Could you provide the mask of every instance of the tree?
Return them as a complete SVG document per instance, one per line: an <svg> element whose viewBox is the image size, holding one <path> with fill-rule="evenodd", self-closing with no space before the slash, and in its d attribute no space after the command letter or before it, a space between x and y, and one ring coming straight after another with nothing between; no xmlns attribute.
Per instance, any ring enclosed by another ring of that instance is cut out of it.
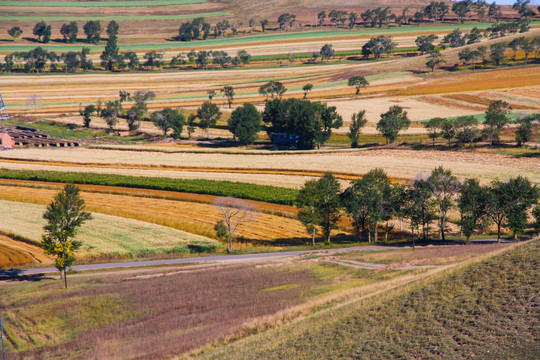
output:
<svg viewBox="0 0 540 360"><path fill-rule="evenodd" d="M473 116L462 116L456 118L454 122L454 126L456 134L455 134L458 141L463 144L468 143L472 144L473 141L477 136L479 132L477 126L479 121Z"/></svg>
<svg viewBox="0 0 540 360"><path fill-rule="evenodd" d="M442 56L438 50L434 50L430 51L427 57L426 67L431 68L432 72L434 72L435 67L436 67L441 64L446 62L442 57Z"/></svg>
<svg viewBox="0 0 540 360"><path fill-rule="evenodd" d="M62 54L62 59L65 65L65 71L74 73L81 65L80 53L72 51Z"/></svg>
<svg viewBox="0 0 540 360"><path fill-rule="evenodd" d="M90 127L91 119L91 115L92 115L96 112L96 108L93 104L85 106L83 111L81 111L81 115L83 116L84 127L88 128Z"/></svg>
<svg viewBox="0 0 540 360"><path fill-rule="evenodd" d="M247 103L240 107L239 107L232 112L231 117L228 122L228 126L229 130L242 144L247 145L251 144L256 140L258 132L260 131L262 123L262 119L261 115L254 105Z"/></svg>
<svg viewBox="0 0 540 360"><path fill-rule="evenodd" d="M87 37L87 42L93 44L98 44L101 38L101 34L102 30L101 24L99 20L90 20L92 21L89 21L84 25L83 29Z"/></svg>
<svg viewBox="0 0 540 360"><path fill-rule="evenodd" d="M428 132L428 137L433 140L432 141L432 145L435 145L435 141L440 137L442 136L442 127L445 120L445 119L440 117L436 117L429 120L425 123L425 126Z"/></svg>
<svg viewBox="0 0 540 360"><path fill-rule="evenodd" d="M463 233L466 238L467 243L469 243L470 238L476 228L481 227L487 214L488 208L488 189L480 185L477 179L466 179L460 189L457 203L461 216L461 225Z"/></svg>
<svg viewBox="0 0 540 360"><path fill-rule="evenodd" d="M317 207L319 214L319 225L321 228L323 237L326 244L331 244L331 230L336 229L340 216L340 184L331 172L326 172L317 182L317 186L320 192L320 196L317 203Z"/></svg>
<svg viewBox="0 0 540 360"><path fill-rule="evenodd" d="M517 11L520 16L520 19L529 18L535 15L534 11L532 11L529 7L529 6L531 2L530 0L516 0L512 7L515 11Z"/></svg>
<svg viewBox="0 0 540 360"><path fill-rule="evenodd" d="M447 214L454 204L453 197L460 188L460 184L456 177L452 175L450 170L446 170L441 166L434 169L427 181L431 188L432 193L434 197L434 202L437 207L439 215L438 222L441 240L445 241L445 234Z"/></svg>
<svg viewBox="0 0 540 360"><path fill-rule="evenodd" d="M223 92L227 99L227 101L229 108L231 108L235 94L234 89L232 86L226 86L220 91Z"/></svg>
<svg viewBox="0 0 540 360"><path fill-rule="evenodd" d="M525 62L526 66L528 64L528 60L529 54L533 53L535 50L534 40L533 40L529 38L524 38L519 45L525 56Z"/></svg>
<svg viewBox="0 0 540 360"><path fill-rule="evenodd" d="M237 52L237 56L241 62L245 65L248 64L251 57L251 55L245 50L240 50Z"/></svg>
<svg viewBox="0 0 540 360"><path fill-rule="evenodd" d="M286 89L282 83L278 81L273 81L273 80L259 87L258 91L260 95L268 97L270 95L273 99L275 94L276 95L280 98L286 91Z"/></svg>
<svg viewBox="0 0 540 360"><path fill-rule="evenodd" d="M466 37L462 36L462 33L459 29L455 29L450 33L445 36L442 41L441 44L447 44L452 48L464 46L465 44L465 38Z"/></svg>
<svg viewBox="0 0 540 360"><path fill-rule="evenodd" d="M100 57L102 66L107 70L112 71L114 67L118 62L119 58L119 48L117 44L117 39L116 35L110 35L107 41L107 44L104 49Z"/></svg>
<svg viewBox="0 0 540 360"><path fill-rule="evenodd" d="M521 176L517 176L516 178L511 178L508 182L505 188L505 195L508 199L509 206L507 210L507 226L512 231L514 241L518 241L518 236L524 231L527 226L528 214L530 207L538 201L540 189L535 185L531 184L530 180Z"/></svg>
<svg viewBox="0 0 540 360"><path fill-rule="evenodd" d="M45 251L45 253L56 257L55 265L59 271L63 272L65 287L67 289L67 268L72 265L75 259L74 252L79 249L82 244L74 239L80 226L88 220L92 219L91 213L84 211L85 204L79 193L81 191L75 185L67 184L62 191L57 194L52 202L48 205L43 217L48 223L44 227L44 234L41 246Z"/></svg>
<svg viewBox="0 0 540 360"><path fill-rule="evenodd" d="M540 235L540 205L536 205L533 209L532 211L532 215L534 220L533 227L537 235Z"/></svg>
<svg viewBox="0 0 540 360"><path fill-rule="evenodd" d="M353 87L355 87L356 91L355 95L358 96L360 92L360 89L362 89L368 86L369 82L362 76L353 76L348 79L348 86Z"/></svg>
<svg viewBox="0 0 540 360"><path fill-rule="evenodd" d="M33 29L33 34L37 36L38 37L38 41L43 43L47 43L50 41L51 35L51 26L46 24L44 21L39 21L41 22L36 23Z"/></svg>
<svg viewBox="0 0 540 360"><path fill-rule="evenodd" d="M474 65L474 61L479 57L479 53L476 51L470 49L470 48L466 48L458 53L459 60L463 61L464 65L466 65L470 62L473 62L473 70L475 69Z"/></svg>
<svg viewBox="0 0 540 360"><path fill-rule="evenodd" d="M351 123L349 127L348 137L351 139L351 148L358 148L358 138L361 132L362 128L366 125L367 121L365 114L366 114L366 110L363 110L353 114L351 118Z"/></svg>
<svg viewBox="0 0 540 360"><path fill-rule="evenodd" d="M442 120L441 125L441 136L448 141L448 146L452 145L451 144L451 140L454 138L456 130L455 125L455 121L452 119L448 119L446 118Z"/></svg>
<svg viewBox="0 0 540 360"><path fill-rule="evenodd" d="M326 44L321 48L320 52L321 58L326 60L327 61L335 56L335 50L333 49L331 44Z"/></svg>
<svg viewBox="0 0 540 360"><path fill-rule="evenodd" d="M302 89L304 92L304 94L303 99L307 99L307 96L308 92L312 91L313 87L313 84L309 83L308 83L304 85Z"/></svg>
<svg viewBox="0 0 540 360"><path fill-rule="evenodd" d="M8 35L12 37L14 40L14 41L22 35L23 31L19 26L14 26L8 30Z"/></svg>
<svg viewBox="0 0 540 360"><path fill-rule="evenodd" d="M262 32L265 32L266 30L266 28L269 22L267 19L263 19L260 21L261 27Z"/></svg>
<svg viewBox="0 0 540 360"><path fill-rule="evenodd" d="M196 116L199 120L199 128L206 129L207 133L207 138L209 138L209 131L210 127L214 127L219 119L221 118L221 113L217 105L209 101L205 101L200 108L197 109Z"/></svg>
<svg viewBox="0 0 540 360"><path fill-rule="evenodd" d="M119 28L119 26L117 22L113 20L109 22L107 26L106 32L109 37L114 36L118 36Z"/></svg>
<svg viewBox="0 0 540 360"><path fill-rule="evenodd" d="M116 100L112 101L105 102L105 108L101 110L100 114L105 120L111 131L113 131L115 126L118 122L118 117L122 108L120 101Z"/></svg>
<svg viewBox="0 0 540 360"><path fill-rule="evenodd" d="M139 66L139 59L136 53L131 51L122 54L125 59L129 61L128 62L127 65L130 70L133 70Z"/></svg>
<svg viewBox="0 0 540 360"><path fill-rule="evenodd" d="M231 62L231 58L226 51L214 51L212 54L213 58L212 60L213 64L215 64L219 65L223 68L229 63Z"/></svg>
<svg viewBox="0 0 540 360"><path fill-rule="evenodd" d="M506 50L508 45L505 43L495 43L490 46L490 58L495 65L495 66L499 66L502 63L507 61L507 59L504 53Z"/></svg>
<svg viewBox="0 0 540 360"><path fill-rule="evenodd" d="M287 27L292 28L292 26L296 19L296 15L288 13L284 13L279 16L277 21L278 21L279 26L280 30L285 30Z"/></svg>
<svg viewBox="0 0 540 360"><path fill-rule="evenodd" d="M521 146L530 140L532 136L534 124L532 123L536 120L540 120L540 115L536 114L537 115L531 115L516 119L517 126L516 131L516 138L517 146Z"/></svg>
<svg viewBox="0 0 540 360"><path fill-rule="evenodd" d="M202 50L198 52L197 51L197 55L195 61L198 66L202 68L206 68L208 64L210 53L209 51Z"/></svg>
<svg viewBox="0 0 540 360"><path fill-rule="evenodd" d="M408 118L407 113L402 107L395 105L390 107L386 113L381 114L381 118L377 124L377 129L385 138L387 143L392 143L396 140L398 135L400 131L405 130L409 127L411 122Z"/></svg>
<svg viewBox="0 0 540 360"><path fill-rule="evenodd" d="M225 230L224 238L227 240L227 252L232 253L232 243L234 239L234 236L239 227L254 221L257 214L257 209L252 205L242 200L232 197L219 197L214 202L214 204L223 218L221 227L218 222L215 228L220 234L219 235L223 234L223 230Z"/></svg>
<svg viewBox="0 0 540 360"><path fill-rule="evenodd" d="M504 128L508 125L509 121L507 114L512 110L511 106L506 102L502 100L497 100L491 102L485 114L484 129L484 134L488 137L491 147L494 143L498 143L499 141L500 134Z"/></svg>
<svg viewBox="0 0 540 360"><path fill-rule="evenodd" d="M145 53L143 57L146 61L145 60L144 66L149 67L153 70L155 66L156 67L160 68L162 66L163 62L163 57L164 53L159 51L152 51Z"/></svg>
<svg viewBox="0 0 540 360"><path fill-rule="evenodd" d="M414 241L414 232L417 228L418 239L420 236L420 232L419 227L421 227L423 240L429 240L430 223L435 219L435 214L434 214L431 200L432 192L429 183L423 178L413 180L413 185L406 190L405 195L405 200L406 204L405 209L405 214L410 220L412 236Z"/></svg>
<svg viewBox="0 0 540 360"><path fill-rule="evenodd" d="M494 19L498 22L500 17L502 16L502 12L499 6L494 2L489 6L488 11L488 17L492 19Z"/></svg>
<svg viewBox="0 0 540 360"><path fill-rule="evenodd" d="M322 11L317 14L317 18L319 23L319 26L322 26L327 16L326 13L326 11Z"/></svg>
<svg viewBox="0 0 540 360"><path fill-rule="evenodd" d="M346 12L347 11L332 9L328 15L330 22L336 26L339 24L343 25L345 22L347 18L348 13Z"/></svg>
<svg viewBox="0 0 540 360"><path fill-rule="evenodd" d="M415 41L416 44L418 48L418 51L420 51L422 55L431 51L434 50L435 46L434 47L433 42L439 37L433 34L429 34L431 35L422 35L417 37Z"/></svg>
<svg viewBox="0 0 540 360"><path fill-rule="evenodd" d="M349 21L349 25L348 26L350 30L352 30L356 24L358 18L358 14L354 12L350 12L348 17Z"/></svg>
<svg viewBox="0 0 540 360"><path fill-rule="evenodd" d="M312 245L315 246L315 239L317 231L317 227L321 221L318 205L321 197L318 180L307 180L298 193L295 204L298 209L298 218L306 228L307 232L312 235Z"/></svg>
<svg viewBox="0 0 540 360"><path fill-rule="evenodd" d="M76 22L75 21L71 21L70 23L62 25L60 32L63 36L66 43L72 43L76 42L78 33L78 27Z"/></svg>
<svg viewBox="0 0 540 360"><path fill-rule="evenodd" d="M524 37L523 37L514 38L514 39L508 43L508 47L513 51L513 60L515 63L517 53L524 39Z"/></svg>
<svg viewBox="0 0 540 360"><path fill-rule="evenodd" d="M456 15L458 19L461 23L463 23L465 19L465 17L467 17L471 11L472 5L472 0L463 0L465 1L460 1L453 4L452 6L452 10Z"/></svg>

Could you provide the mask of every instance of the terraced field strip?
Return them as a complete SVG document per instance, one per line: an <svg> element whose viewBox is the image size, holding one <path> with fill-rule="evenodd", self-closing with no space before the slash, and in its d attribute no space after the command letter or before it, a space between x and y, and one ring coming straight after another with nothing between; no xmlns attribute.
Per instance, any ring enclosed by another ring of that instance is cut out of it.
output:
<svg viewBox="0 0 540 360"><path fill-rule="evenodd" d="M188 244L205 244L211 246L219 246L218 242L205 236L198 235L170 227L152 223L151 221L140 220L121 216L112 216L95 211L90 206L86 209L93 212L93 219L81 226L77 239L83 242L78 259L100 257L104 255L117 256L132 256L174 252L183 253L188 252ZM3 187L7 192L0 202L0 208L5 215L0 222L0 230L15 234L39 243L43 232L43 227L46 223L42 216L45 210L45 205L49 203L58 191L49 189L26 189L24 196L18 198L14 188ZM25 244L17 241L19 248L29 250L21 247ZM12 242L9 246L15 246ZM30 250L35 254L36 250ZM43 261L49 261L46 257Z"/></svg>
<svg viewBox="0 0 540 360"><path fill-rule="evenodd" d="M183 5L205 3L209 0L148 0L126 1L26 1L0 1L0 7L44 7L48 8L53 7L60 7L64 8L77 7L93 8L94 7L135 7L158 6Z"/></svg>
<svg viewBox="0 0 540 360"><path fill-rule="evenodd" d="M44 250L38 246L16 240L13 237L6 235L0 233L0 268L7 268L13 266L18 266L31 263L48 264L52 264L53 262L51 258L44 254Z"/></svg>
<svg viewBox="0 0 540 360"><path fill-rule="evenodd" d="M214 205L200 203L114 194L89 193L83 191L82 196L86 203L88 211L151 223L206 237L214 235L214 226L222 217L218 209ZM236 234L254 243L259 245L307 243L305 228L298 220L264 213L259 213L254 222L240 226ZM55 189L33 188L25 188L24 194L21 194L21 188L17 186L0 185L0 199L15 202L47 205L59 191ZM5 230L25 236L29 236L23 233L27 227L24 221L33 221L38 223L41 232L43 208L34 215L30 215L23 210L17 214L6 206L6 211L10 212L10 216L18 216L23 224L16 225L13 218L0 227L12 227ZM134 225L133 232L147 238L143 231ZM109 222L110 231L115 229L119 226ZM89 222L87 227L95 228L96 223ZM121 237L125 241L131 241L131 237ZM159 243L161 238L157 236L153 239ZM96 246L96 251L104 251L100 247ZM153 249L148 243L145 249ZM146 242L141 240L138 246Z"/></svg>
<svg viewBox="0 0 540 360"><path fill-rule="evenodd" d="M77 184L78 187L85 192L92 193L108 194L127 195L139 197L156 198L171 200L211 204L220 196L193 193L172 191L149 189L128 187L99 185ZM288 217L295 217L299 211L296 207L259 201L249 200L244 200L249 204L263 212ZM54 189L53 188L60 190L66 184L59 182L51 182L26 180L8 179L0 179L0 184L8 186L15 186Z"/></svg>
<svg viewBox="0 0 540 360"><path fill-rule="evenodd" d="M167 20L171 20L190 19L200 17L212 18L215 17L223 17L228 15L229 11L220 11L216 12L197 13L187 14L152 15L137 16L133 15L125 16L76 16L78 15L70 16L32 16L22 15L18 16L10 15L0 15L0 20L9 21L89 21L93 20L108 21L144 21ZM2 51L6 51L3 48Z"/></svg>

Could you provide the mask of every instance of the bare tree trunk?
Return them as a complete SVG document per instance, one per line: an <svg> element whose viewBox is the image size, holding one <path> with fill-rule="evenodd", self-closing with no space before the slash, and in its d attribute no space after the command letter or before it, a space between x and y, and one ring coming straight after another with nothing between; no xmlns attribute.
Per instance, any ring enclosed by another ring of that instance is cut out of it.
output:
<svg viewBox="0 0 540 360"><path fill-rule="evenodd" d="M501 225L499 222L497 225L497 242L500 243L501 239Z"/></svg>
<svg viewBox="0 0 540 360"><path fill-rule="evenodd" d="M388 232L389 230L388 221L386 221L385 230L385 243L388 239Z"/></svg>
<svg viewBox="0 0 540 360"><path fill-rule="evenodd" d="M403 231L403 217L400 213L400 231Z"/></svg>
<svg viewBox="0 0 540 360"><path fill-rule="evenodd" d="M374 227L374 242L377 243L378 239L378 233L377 229L379 227L377 226L378 224L376 223Z"/></svg>
<svg viewBox="0 0 540 360"><path fill-rule="evenodd" d="M66 268L65 266L63 270L64 274L65 288L66 290L67 288L67 273Z"/></svg>
<svg viewBox="0 0 540 360"><path fill-rule="evenodd" d="M312 245L315 246L315 236L316 230L314 225L313 229L312 238Z"/></svg>

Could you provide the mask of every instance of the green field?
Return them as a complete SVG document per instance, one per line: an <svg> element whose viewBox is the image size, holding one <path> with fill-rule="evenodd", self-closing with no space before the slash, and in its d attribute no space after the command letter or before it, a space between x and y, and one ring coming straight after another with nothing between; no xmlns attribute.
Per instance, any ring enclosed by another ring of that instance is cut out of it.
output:
<svg viewBox="0 0 540 360"><path fill-rule="evenodd" d="M188 244L208 244L217 246L218 242L208 238L167 227L148 223L141 221L96 213L93 213L93 219L82 225L77 239L83 242L78 258L107 256L120 257L126 257L173 252L189 252ZM46 221L41 217L47 207L40 205L0 200L0 211L4 214L0 222L0 230L18 235L39 242Z"/></svg>
<svg viewBox="0 0 540 360"><path fill-rule="evenodd" d="M6 7L10 6L15 7L95 7L134 7L157 6L184 5L205 3L209 0L139 0L135 1L0 1L0 7Z"/></svg>
<svg viewBox="0 0 540 360"><path fill-rule="evenodd" d="M143 177L139 177L105 174L46 171L10 170L1 168L0 173L0 178L11 179L33 180L49 182L54 182L129 187L203 194L221 196L232 196L240 198L289 205L293 204L296 197L297 191L293 189L226 181L198 180Z"/></svg>

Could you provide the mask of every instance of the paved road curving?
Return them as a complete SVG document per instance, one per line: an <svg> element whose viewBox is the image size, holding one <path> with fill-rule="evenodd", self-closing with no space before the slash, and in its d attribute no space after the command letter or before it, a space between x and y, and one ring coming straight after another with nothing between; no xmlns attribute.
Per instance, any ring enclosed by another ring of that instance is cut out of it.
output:
<svg viewBox="0 0 540 360"><path fill-rule="evenodd" d="M107 269L166 265L203 262L229 262L234 261L239 262L257 259L263 260L264 259L269 260L282 257L288 257L314 253L328 254L339 252L362 251L390 249L397 249L401 247L387 246L363 246L361 247L340 248L334 249L297 251L252 254L234 255L209 256L158 260L138 261L114 263L108 263L81 265L72 266L72 270L79 271ZM53 267L47 268L40 268L20 270L12 270L0 272L0 276L20 276L41 274L54 273L59 271Z"/></svg>

